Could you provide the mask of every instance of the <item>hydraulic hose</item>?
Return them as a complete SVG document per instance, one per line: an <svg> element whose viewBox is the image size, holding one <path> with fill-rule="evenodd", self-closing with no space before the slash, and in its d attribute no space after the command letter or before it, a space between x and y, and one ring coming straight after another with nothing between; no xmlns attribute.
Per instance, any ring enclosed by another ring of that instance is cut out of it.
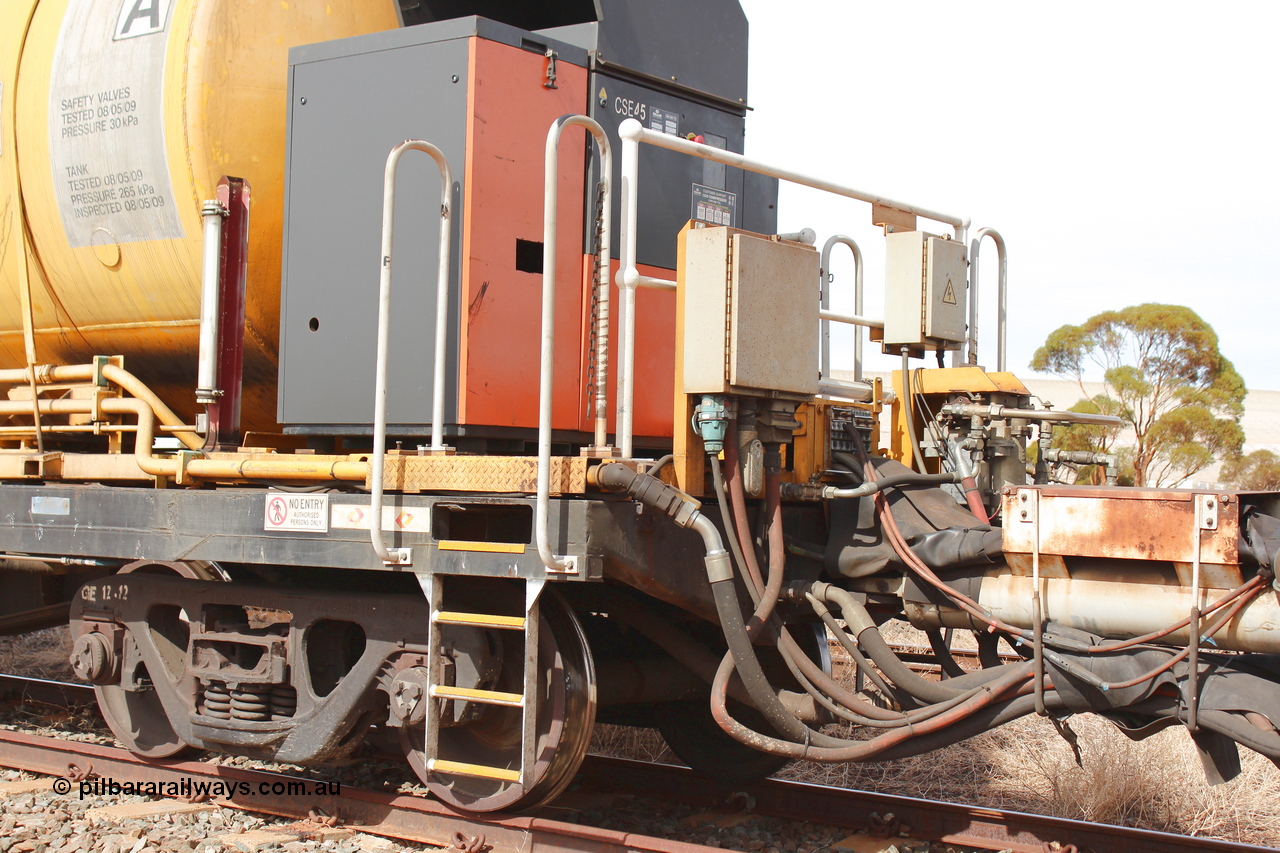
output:
<svg viewBox="0 0 1280 853"><path fill-rule="evenodd" d="M680 525L697 531L703 538L706 549L705 566L718 617L740 679L753 704L779 733L798 741L807 741L812 731L787 710L768 682L746 629L733 580L734 573L729 554L724 548L719 532L708 518L700 513L682 493L655 478L638 473L619 463L607 463L597 467L596 481L602 488L624 490L636 500L665 513Z"/></svg>
<svg viewBox="0 0 1280 853"><path fill-rule="evenodd" d="M812 662L784 626L779 626L777 630L779 650L785 662L799 678L803 677L841 704L870 719L891 720L900 719L900 713L879 707L849 691ZM756 559L755 548L747 533L748 527L739 458L735 442L726 443L725 455L729 468L726 478L729 487L734 521L729 533L741 543L749 575L744 579L749 587L754 585L762 597L764 593L764 585Z"/></svg>
<svg viewBox="0 0 1280 853"><path fill-rule="evenodd" d="M785 485L784 489L786 496L791 499L804 500L823 500L857 498L873 495L879 493L888 488L907 485L931 485L952 484L961 482L959 474L947 472L933 474L923 474L913 472L891 475L875 480L865 480L861 485L851 488L798 483Z"/></svg>
<svg viewBox="0 0 1280 853"><path fill-rule="evenodd" d="M968 476L960 479L960 483L966 499L967 504L971 512L980 523L987 524L990 520L982 501L974 476Z"/></svg>
<svg viewBox="0 0 1280 853"><path fill-rule="evenodd" d="M732 509L732 523L728 529L730 534L739 544L740 548L738 552L742 554L747 575L748 586L762 592L764 585L754 545L750 540L748 519L746 515L745 494L743 487L741 465L736 430L725 444L725 461L728 468L726 479Z"/></svg>
<svg viewBox="0 0 1280 853"><path fill-rule="evenodd" d="M778 733L794 741L807 743L812 733L809 728L787 712L768 682L747 632L731 575L723 576L715 571L708 556L707 570L718 615L729 651L717 674L713 689L713 695L727 687L729 673L736 669L743 685L752 699L752 703ZM752 745L755 738L772 739L752 732L753 737L742 742Z"/></svg>
<svg viewBox="0 0 1280 853"><path fill-rule="evenodd" d="M721 662L712 685L712 712L718 724L734 738L754 748L785 756L832 761L863 760L892 745L951 724L990 704L1001 694L1026 679L1026 671L1015 668L973 690L971 694L924 721L894 728L872 741L848 741L816 732L789 712L766 678L745 625L733 579L732 564L716 527L677 490L619 464L609 463L598 467L595 481L604 488L625 489L633 498L663 511L680 525L700 532L706 547L706 573L729 651ZM790 741L780 740L744 727L728 713L726 703L729 680L735 669L752 703L778 733ZM768 508L776 532L771 537L771 556L776 559L776 567L771 567L770 587L780 585L785 549L781 534L780 501L774 500ZM763 595L759 610L771 611L776 594L770 600ZM796 645L784 629L778 632L785 645ZM777 494L777 476L768 478L770 491ZM803 659L824 678L824 674L800 653L798 663ZM767 620L768 612L757 615Z"/></svg>
<svg viewBox="0 0 1280 853"><path fill-rule="evenodd" d="M747 573L745 558L733 524L731 515L732 511L726 495L724 478L717 454L708 454L713 477L713 485L721 515L723 525L728 533L730 549L739 572L745 577ZM757 583L749 582L745 584L754 608L759 606L761 594ZM732 436L728 446L733 444Z"/></svg>
<svg viewBox="0 0 1280 853"><path fill-rule="evenodd" d="M937 658L941 669L946 678L961 678L968 673L957 663L943 634L940 630L935 628L925 631L932 650Z"/></svg>
<svg viewBox="0 0 1280 853"><path fill-rule="evenodd" d="M1028 673L1024 670L1011 670L1001 678L981 687L968 699L920 724L896 728L868 741L842 741L813 733L812 742L792 743L768 737L743 726L725 711L723 697L733 665L731 657L727 654L721 665L712 688L713 715L724 730L742 743L782 756L832 762L863 761L878 757L884 750L922 735L949 728L991 704L1007 691L1025 681ZM841 744L837 746L816 746L812 744L833 742Z"/></svg>
<svg viewBox="0 0 1280 853"><path fill-rule="evenodd" d="M814 594L837 605L851 631L856 634L858 644L888 679L913 696L931 704L950 700L970 688L994 681L1005 674L1005 669L980 670L943 682L928 681L914 672L891 650L863 605L850 592L827 584L814 584Z"/></svg>
<svg viewBox="0 0 1280 853"><path fill-rule="evenodd" d="M747 626L753 637L764 625L777 603L785 577L785 560L786 552L781 509L780 471L781 459L779 451L775 448L765 452L765 485L766 499L765 514L768 520L768 570L767 583L756 612Z"/></svg>

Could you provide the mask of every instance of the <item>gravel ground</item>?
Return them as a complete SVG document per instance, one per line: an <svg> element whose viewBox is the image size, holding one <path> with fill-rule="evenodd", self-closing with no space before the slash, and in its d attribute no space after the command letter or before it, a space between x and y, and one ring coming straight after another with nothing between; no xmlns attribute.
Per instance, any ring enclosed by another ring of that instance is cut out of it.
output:
<svg viewBox="0 0 1280 853"><path fill-rule="evenodd" d="M14 792L3 790L30 777L15 771L2 771L0 779L0 853L218 853L251 853L257 849L301 853L308 851L330 851L334 853L390 853L438 849L416 844L404 844L348 830L334 830L308 823L298 824L257 816L207 804L191 807L200 811L143 817L97 815L94 810L131 804L154 803L151 798L136 796L79 796L76 790L63 795L50 790Z"/></svg>
<svg viewBox="0 0 1280 853"><path fill-rule="evenodd" d="M0 771L0 853L252 853L256 851L359 853L405 853L440 849L394 841L344 828L329 828L309 822L296 823L245 813L209 804L189 805L138 796L80 796L75 788L63 795L47 788L55 779L34 780L43 790L26 790L33 778L17 771ZM797 823L749 813L751 802L744 796L739 813L704 813L682 804L628 797L613 798L597 807L556 809L546 816L598 827L749 853L970 853L969 849L900 837L877 839L837 827ZM98 813L132 805L189 810L177 813L136 816Z"/></svg>
<svg viewBox="0 0 1280 853"><path fill-rule="evenodd" d="M438 849L420 845L400 843L348 830L333 830L204 805L205 811L148 818L112 818L89 815L90 810L123 804L150 802L150 798L133 796L78 797L78 788L63 796L49 790L20 793L4 793L5 783L30 778L27 774L0 770L0 853L227 853L332 851L336 853L392 853ZM748 800L732 804L727 813L708 813L683 804L629 797L578 793L572 790L541 814L551 819L751 853L970 853L969 849L899 837L876 839L836 827L804 824L751 814ZM427 791L403 762L368 757L346 766L310 768L274 764L235 756L212 755L208 763L280 772L296 777L337 781L344 787L372 789L424 796ZM65 710L0 703L0 728L74 741L118 745L92 709ZM0 642L0 669L41 677L75 681L66 664L68 642L64 628L31 635L15 650ZM265 831L284 832L277 838L259 835Z"/></svg>
<svg viewBox="0 0 1280 853"><path fill-rule="evenodd" d="M105 807L156 801L141 796L79 796L78 785L62 796L51 790L9 792L7 783L31 778L17 771L0 771L0 853L252 853L258 851L365 853L435 850L421 845L399 843L339 828L338 833L310 823L297 824L204 804L199 812L162 815L150 818L101 816L90 812ZM744 795L722 812L708 812L680 803L572 790L541 814L552 819L750 853L969 853L961 848L896 836L877 840L839 827L804 824L751 814L752 802ZM304 768L266 763L235 756L209 756L208 763L283 772L298 777L336 781L345 786L425 795L425 789L402 763L368 760L335 768ZM77 741L116 745L91 710L69 711L0 704L0 728ZM276 837L262 832L285 832Z"/></svg>

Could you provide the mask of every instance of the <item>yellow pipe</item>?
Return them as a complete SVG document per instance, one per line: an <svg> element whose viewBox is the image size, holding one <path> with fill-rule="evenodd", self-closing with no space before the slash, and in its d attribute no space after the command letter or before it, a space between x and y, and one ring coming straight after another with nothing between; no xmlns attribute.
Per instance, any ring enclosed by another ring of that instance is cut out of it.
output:
<svg viewBox="0 0 1280 853"><path fill-rule="evenodd" d="M276 460L250 459L192 459L186 462L184 478L219 480L313 480L318 481L341 480L364 481L368 475L369 465L367 461L302 458ZM147 402L134 398L108 398L98 402L99 410L106 413L133 415L137 420L134 456L139 467L150 476L177 479L184 471L181 459L155 456L152 451L155 434L155 413ZM94 401L60 399L38 401L38 412L51 415L92 414ZM0 415L33 415L32 401L0 401Z"/></svg>
<svg viewBox="0 0 1280 853"><path fill-rule="evenodd" d="M183 422L154 392L135 376L122 368L112 364L106 364L102 371L103 377L117 385L132 396L147 403L154 412L162 425L174 427L182 426ZM175 431L174 435L190 449L197 450L203 448L204 440L196 432Z"/></svg>
<svg viewBox="0 0 1280 853"><path fill-rule="evenodd" d="M132 396L147 403L163 426L174 428L172 433L190 449L199 451L204 445L203 439L193 431L181 429L187 426L154 392L135 376L119 366L108 363L102 367L102 376ZM83 365L39 365L34 367L36 384L50 384L72 382L90 382L96 378L96 369L93 364ZM26 369L0 369L0 383L28 382L30 375ZM22 414L33 414L30 410Z"/></svg>

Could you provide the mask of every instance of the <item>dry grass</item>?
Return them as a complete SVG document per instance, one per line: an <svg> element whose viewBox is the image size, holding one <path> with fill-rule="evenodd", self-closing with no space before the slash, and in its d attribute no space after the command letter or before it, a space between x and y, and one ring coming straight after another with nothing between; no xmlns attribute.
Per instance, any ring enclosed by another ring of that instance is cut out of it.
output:
<svg viewBox="0 0 1280 853"><path fill-rule="evenodd" d="M1032 716L938 752L899 761L865 765L819 765L801 761L786 768L780 777L816 783L949 800L985 806L1274 846L1280 844L1280 770L1263 757L1242 749L1243 774L1228 784L1212 787L1205 782L1199 759L1185 731L1174 727L1140 742L1133 742L1100 717L1085 715L1071 718L1070 725L1079 735L1082 763L1078 766L1070 748L1048 721Z"/></svg>
<svg viewBox="0 0 1280 853"><path fill-rule="evenodd" d="M777 777L811 783L960 802L976 805L1280 847L1280 771L1265 758L1242 749L1243 774L1226 785L1211 787L1205 783L1199 760L1186 732L1175 727L1135 744L1100 717L1085 715L1072 718L1071 725L1080 737L1082 766L1077 766L1070 748L1047 721L1032 716L933 754L883 763L830 765L799 761L786 767ZM592 741L592 753L678 764L656 731L601 725Z"/></svg>
<svg viewBox="0 0 1280 853"><path fill-rule="evenodd" d="M79 681L72 672L69 662L71 647L70 635L68 627L56 627L26 634L0 638L0 672L27 677L66 681Z"/></svg>
<svg viewBox="0 0 1280 853"><path fill-rule="evenodd" d="M671 764L683 764L668 748L660 734L653 729L603 724L598 724L594 727L588 751L594 754L649 762Z"/></svg>
<svg viewBox="0 0 1280 853"><path fill-rule="evenodd" d="M960 802L977 805L1280 847L1280 770L1266 758L1241 748L1243 773L1229 784L1211 787L1205 781L1198 756L1186 732L1176 726L1138 743L1130 740L1100 716L1082 715L1069 720L1079 737L1081 762L1078 767L1072 750L1047 720L1031 716L937 752L897 761L866 764L822 764L798 761L786 767L777 777L811 783ZM656 731L599 725L590 750L602 754L679 764ZM890 641L928 647L924 635L901 623L890 623L884 632ZM972 638L965 632L956 632L956 647L972 647Z"/></svg>

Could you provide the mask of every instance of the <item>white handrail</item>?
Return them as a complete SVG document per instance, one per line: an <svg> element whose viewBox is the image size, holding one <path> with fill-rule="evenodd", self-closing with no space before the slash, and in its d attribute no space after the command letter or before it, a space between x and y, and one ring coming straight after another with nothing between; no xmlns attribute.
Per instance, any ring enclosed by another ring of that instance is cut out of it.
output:
<svg viewBox="0 0 1280 853"><path fill-rule="evenodd" d="M441 450L445 372L448 295L451 249L451 171L443 152L433 144L422 140L406 140L391 149L384 171L384 188L375 387L375 405L371 483L371 505L370 536L375 552L386 563L395 565L409 563L407 549L388 550L382 537L382 509L384 493L384 468L386 433L387 381L386 377L388 356L395 184L396 171L400 157L408 150L423 151L431 156L439 168L441 183L441 219L437 293L431 449Z"/></svg>
<svg viewBox="0 0 1280 853"><path fill-rule="evenodd" d="M222 250L221 240L223 221L229 210L217 200L204 201L201 212L203 223L203 250L201 308L199 335L196 401L200 404L214 404L222 393L218 388L218 324L220 309L220 265Z"/></svg>
<svg viewBox="0 0 1280 853"><path fill-rule="evenodd" d="M972 365L978 365L978 304L979 282L979 252L982 239L989 236L996 243L998 265L997 354L997 371L1006 371L1007 319L1007 255L1004 239L995 229L985 227L977 231L971 244L970 257L970 275L969 332L967 362Z"/></svg>
<svg viewBox="0 0 1280 853"><path fill-rule="evenodd" d="M564 571L572 567L565 558L554 555L548 542L551 432L555 316L558 177L558 146L563 129L570 126L583 126L597 140L603 171L603 209L604 225L598 257L604 269L597 318L597 406L595 428L595 445L602 449L607 442L607 410L608 283L611 261L611 234L612 158L607 135L600 124L585 116L572 114L560 117L550 127L546 140L544 179L544 212L538 454L536 518L536 540L539 554L545 567L551 571Z"/></svg>
<svg viewBox="0 0 1280 853"><path fill-rule="evenodd" d="M830 309L830 291L829 284L832 278L829 267L831 252L835 245L842 244L849 247L853 255L855 267L854 272L855 315L860 316L863 309L863 263L861 251L856 242L846 235L836 234L827 239L821 251L820 272L822 279L820 283L821 307L824 311ZM830 318L822 317L820 324L821 331L820 372L823 377L830 377ZM855 332L854 347L854 381L862 381L862 360L863 350L861 332Z"/></svg>
<svg viewBox="0 0 1280 853"><path fill-rule="evenodd" d="M639 161L638 150L641 142L854 199L911 214L951 226L960 242L967 242L969 219L894 200L884 196L756 161L726 150L693 142L682 137L646 129L636 119L627 119L620 125L619 134L622 140L622 166L621 185L622 213L619 269L616 281L623 295L623 315L620 321L621 364L618 385L617 440L624 458L631 457L634 378L635 289L643 282L636 260L637 188Z"/></svg>

